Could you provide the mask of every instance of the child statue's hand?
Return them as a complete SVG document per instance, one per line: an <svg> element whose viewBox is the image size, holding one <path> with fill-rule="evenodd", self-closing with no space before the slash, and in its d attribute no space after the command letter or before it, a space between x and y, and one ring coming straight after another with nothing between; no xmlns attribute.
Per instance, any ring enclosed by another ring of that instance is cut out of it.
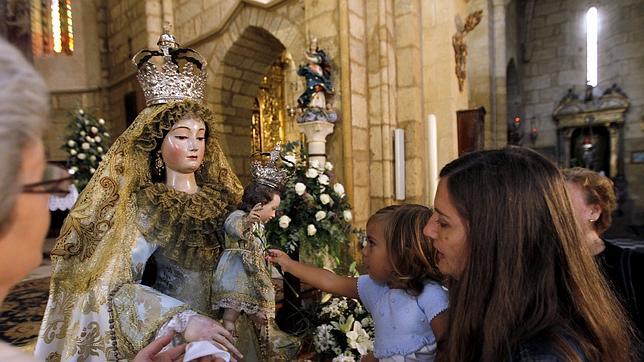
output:
<svg viewBox="0 0 644 362"><path fill-rule="evenodd" d="M263 207L262 203L257 203L251 210L248 214L247 218L249 222L256 223L261 222L260 213L260 212L263 208Z"/></svg>

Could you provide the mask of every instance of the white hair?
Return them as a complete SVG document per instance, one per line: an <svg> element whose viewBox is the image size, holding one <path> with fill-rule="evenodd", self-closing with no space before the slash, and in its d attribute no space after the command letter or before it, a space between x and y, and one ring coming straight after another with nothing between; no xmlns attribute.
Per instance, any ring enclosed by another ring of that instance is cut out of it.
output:
<svg viewBox="0 0 644 362"><path fill-rule="evenodd" d="M23 150L37 140L41 139L43 130L49 110L49 99L45 82L18 50L0 36L0 231L8 225L16 199L21 192L22 184L20 179Z"/></svg>

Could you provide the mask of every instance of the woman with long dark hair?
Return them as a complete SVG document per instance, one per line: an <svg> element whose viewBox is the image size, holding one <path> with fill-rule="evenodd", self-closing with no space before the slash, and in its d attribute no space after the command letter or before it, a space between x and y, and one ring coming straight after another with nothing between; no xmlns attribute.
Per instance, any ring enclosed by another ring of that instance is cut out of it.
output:
<svg viewBox="0 0 644 362"><path fill-rule="evenodd" d="M442 169L434 205L435 214L424 230L434 241L440 271L450 278L447 344L440 357L448 361L518 361L551 360L574 361L625 361L634 359L631 329L616 299L587 249L578 247L583 238L575 222L574 215L562 175L556 166L535 152L520 148L507 148L502 150L482 151L466 155L448 164Z"/></svg>

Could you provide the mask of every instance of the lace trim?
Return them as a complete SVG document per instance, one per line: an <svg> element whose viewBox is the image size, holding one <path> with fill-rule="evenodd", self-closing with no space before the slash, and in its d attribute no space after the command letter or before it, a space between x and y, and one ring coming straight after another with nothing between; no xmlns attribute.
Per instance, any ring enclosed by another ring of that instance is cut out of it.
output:
<svg viewBox="0 0 644 362"><path fill-rule="evenodd" d="M261 312L265 314L268 318L273 318L275 314L274 309L274 304L271 308L270 302L265 305L260 305L256 303L245 301L240 300L234 297L226 297L228 298L223 298L212 305L214 309L222 308L227 309L233 309L237 311L243 312L249 315L253 315Z"/></svg>
<svg viewBox="0 0 644 362"><path fill-rule="evenodd" d="M177 191L160 182L143 188L136 193L136 199L139 210L138 215L137 226L146 240L163 247L166 256L185 268L195 270L205 270L211 268L217 261L223 241L223 221L234 205L234 201L229 193L213 184L204 184L200 191L194 194L189 194Z"/></svg>

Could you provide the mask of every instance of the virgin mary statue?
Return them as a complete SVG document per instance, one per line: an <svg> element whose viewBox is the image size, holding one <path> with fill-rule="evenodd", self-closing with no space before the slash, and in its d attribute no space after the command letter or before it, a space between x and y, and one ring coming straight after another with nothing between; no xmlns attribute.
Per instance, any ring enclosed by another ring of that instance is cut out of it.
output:
<svg viewBox="0 0 644 362"><path fill-rule="evenodd" d="M201 104L206 83L206 63L194 50L179 47L173 36L166 31L159 40L160 50L139 52L133 59L139 71L138 76L146 98L147 107L114 143L67 218L52 253L53 272L48 303L35 351L37 356L48 361L95 361L130 359L157 336L176 331L176 342L190 342L209 352L234 349L226 331L210 317L212 276L220 253L223 221L239 202L242 189L219 146L212 113ZM156 282L142 284L144 268L152 258L156 259L156 268L152 273ZM155 58L162 58L157 66L150 61Z"/></svg>

